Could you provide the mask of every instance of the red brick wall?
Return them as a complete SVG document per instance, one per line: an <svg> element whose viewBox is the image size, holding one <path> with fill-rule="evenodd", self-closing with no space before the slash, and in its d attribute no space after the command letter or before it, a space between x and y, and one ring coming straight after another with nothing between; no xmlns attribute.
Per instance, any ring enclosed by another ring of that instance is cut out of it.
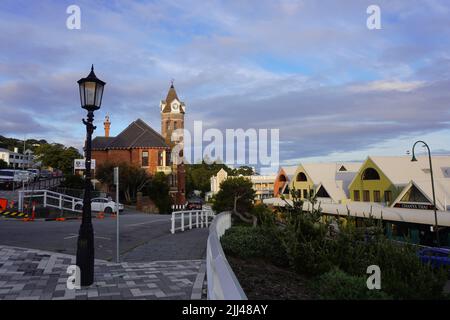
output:
<svg viewBox="0 0 450 320"><path fill-rule="evenodd" d="M142 161L142 151L149 151L149 167L145 168L151 175L155 174L158 165L158 152L162 149L146 149L116 150L112 150L104 151L92 151L92 158L96 160L96 165L99 166L103 164L107 161L118 163L125 162L136 166L141 167Z"/></svg>

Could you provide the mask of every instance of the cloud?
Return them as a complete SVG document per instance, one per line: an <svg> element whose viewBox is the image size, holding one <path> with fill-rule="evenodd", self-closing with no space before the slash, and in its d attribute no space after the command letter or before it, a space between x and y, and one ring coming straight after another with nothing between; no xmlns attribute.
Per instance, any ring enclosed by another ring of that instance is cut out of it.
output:
<svg viewBox="0 0 450 320"><path fill-rule="evenodd" d="M0 127L0 134L21 134L22 130L48 138L81 145L84 140L84 129L79 120L86 115L80 107L76 81L87 74L91 63L95 64L97 76L107 82L102 108L96 112L97 125L107 113L112 119L112 134L117 134L138 116L159 130L159 100L164 98L171 78L175 78L175 85L179 95L187 104L187 126L195 120L203 120L207 126L221 128L281 128L282 160L295 159L305 156L326 156L335 152L360 152L363 159L365 147L402 136L413 136L449 128L450 33L449 5L446 1L380 0L383 30L371 31L366 28L366 8L373 2L366 0L333 1L291 0L249 2L245 1L97 1L76 1L82 11L82 29L69 31L65 27L67 1L46 1L34 2L17 0L0 2L0 40L3 45L0 54L0 110L2 117L8 117L8 124ZM25 129L19 119L25 119L29 126ZM444 139L441 133L432 139Z"/></svg>
<svg viewBox="0 0 450 320"><path fill-rule="evenodd" d="M371 82L370 83L351 86L349 88L350 91L359 93L363 92L367 92L380 91L380 92L387 91L392 91L409 92L418 89L424 85L424 81L410 81L410 82L390 80L381 80L377 81Z"/></svg>

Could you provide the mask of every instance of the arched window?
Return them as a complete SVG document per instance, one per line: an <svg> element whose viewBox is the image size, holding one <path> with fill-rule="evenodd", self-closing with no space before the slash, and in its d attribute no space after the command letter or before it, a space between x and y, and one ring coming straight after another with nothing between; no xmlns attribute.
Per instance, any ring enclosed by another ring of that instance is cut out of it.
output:
<svg viewBox="0 0 450 320"><path fill-rule="evenodd" d="M300 182L301 181L308 181L306 176L305 173L301 172L297 175L297 179L296 180Z"/></svg>
<svg viewBox="0 0 450 320"><path fill-rule="evenodd" d="M378 173L375 169L371 168L366 168L368 169L365 169L362 175L362 180L380 180L380 177Z"/></svg>
<svg viewBox="0 0 450 320"><path fill-rule="evenodd" d="M282 174L279 178L279 181L282 182L286 182L287 180L285 176L283 175Z"/></svg>

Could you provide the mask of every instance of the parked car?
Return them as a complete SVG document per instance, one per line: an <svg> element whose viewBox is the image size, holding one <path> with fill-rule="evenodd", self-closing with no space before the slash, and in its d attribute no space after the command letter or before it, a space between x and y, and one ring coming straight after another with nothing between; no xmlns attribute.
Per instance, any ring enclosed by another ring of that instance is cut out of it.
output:
<svg viewBox="0 0 450 320"><path fill-rule="evenodd" d="M40 176L40 170L38 169L28 169L27 171L31 173L33 177L34 182L35 181L39 180Z"/></svg>
<svg viewBox="0 0 450 320"><path fill-rule="evenodd" d="M21 170L7 169L4 169L0 170L0 186L5 189L11 189L15 188L19 186L23 183L27 183L31 181L32 179L31 173L27 172L29 171Z"/></svg>
<svg viewBox="0 0 450 320"><path fill-rule="evenodd" d="M188 200L187 207L186 205L187 210L202 210L203 204L203 200L200 198L192 198Z"/></svg>
<svg viewBox="0 0 450 320"><path fill-rule="evenodd" d="M52 177L52 172L51 172L48 170L42 170L41 173L41 179L47 179Z"/></svg>
<svg viewBox="0 0 450 320"><path fill-rule="evenodd" d="M98 197L100 198L95 198L91 199L91 210L94 211L98 212L111 213L115 212L116 204L117 203L113 201L109 198ZM83 206L83 203L84 202L80 201L75 204L75 209L78 210L82 210ZM124 209L124 205L119 203L119 212L123 211Z"/></svg>
<svg viewBox="0 0 450 320"><path fill-rule="evenodd" d="M430 263L433 268L438 268L443 266L450 267L450 249L444 248L432 247L428 247L420 250L419 249L418 255L421 261L426 264Z"/></svg>

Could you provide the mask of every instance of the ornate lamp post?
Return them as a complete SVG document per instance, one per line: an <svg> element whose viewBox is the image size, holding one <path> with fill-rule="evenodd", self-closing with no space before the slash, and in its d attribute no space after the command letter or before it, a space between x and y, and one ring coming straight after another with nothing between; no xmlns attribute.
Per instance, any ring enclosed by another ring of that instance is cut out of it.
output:
<svg viewBox="0 0 450 320"><path fill-rule="evenodd" d="M433 205L435 220L435 227L437 246L439 246L440 245L439 236L438 226L437 213L434 183L433 171L432 167L431 152L429 146L423 141L419 140L414 143L412 150L412 157L411 161L416 163L417 159L415 156L415 147L417 143L422 143L427 149L429 158L429 162L431 178L432 193L433 199Z"/></svg>
<svg viewBox="0 0 450 320"><path fill-rule="evenodd" d="M81 272L81 286L90 286L94 280L94 237L91 216L91 146L92 133L97 128L93 125L94 111L99 109L101 105L103 92L105 83L95 76L93 64L90 73L86 78L83 78L78 81L80 94L81 107L87 111L87 122L84 118L82 121L86 127L85 156L85 189L83 202L82 221L79 231L77 247L76 263Z"/></svg>

